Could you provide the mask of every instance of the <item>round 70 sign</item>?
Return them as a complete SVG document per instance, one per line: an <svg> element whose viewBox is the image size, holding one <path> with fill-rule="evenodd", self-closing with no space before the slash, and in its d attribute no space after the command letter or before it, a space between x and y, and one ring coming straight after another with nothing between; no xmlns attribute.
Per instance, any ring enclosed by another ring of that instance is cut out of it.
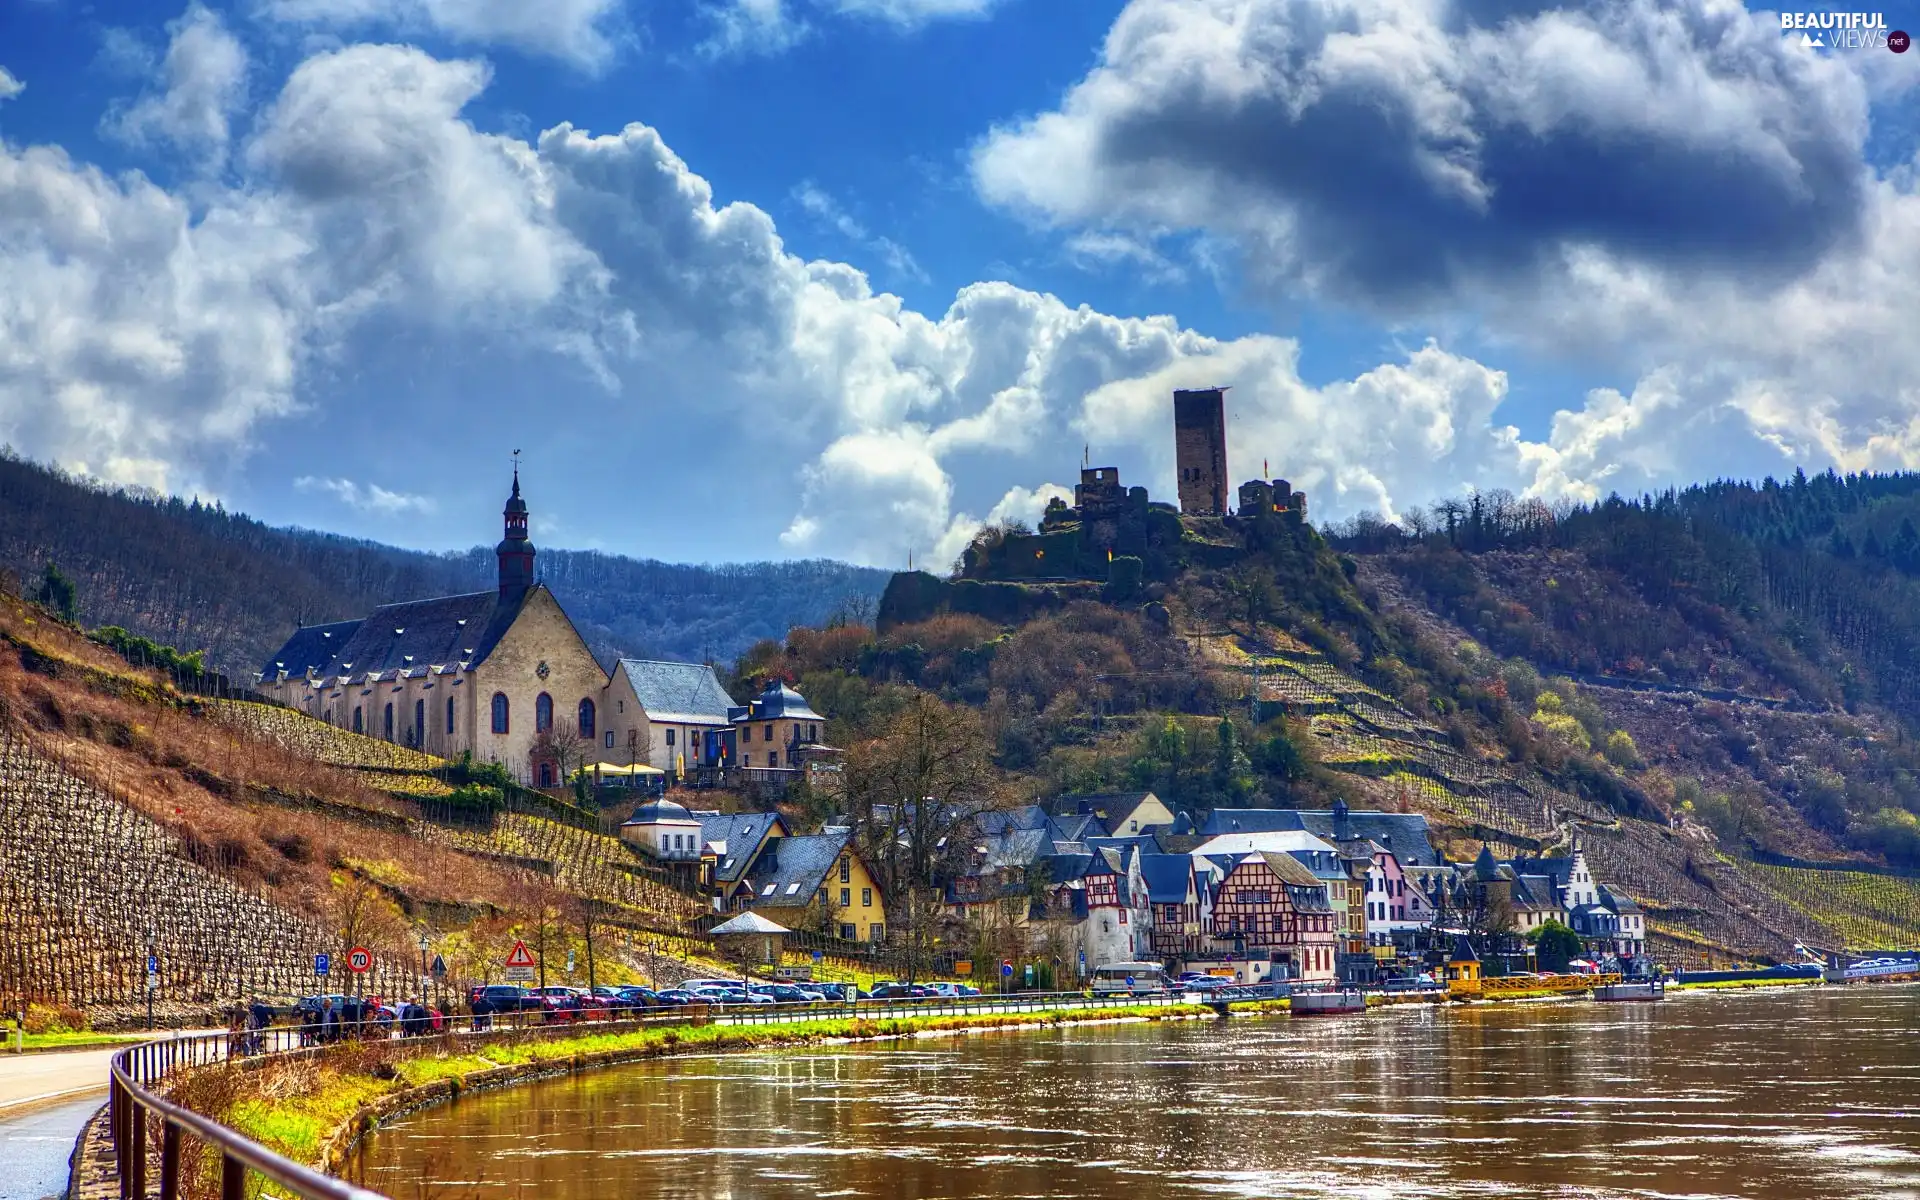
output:
<svg viewBox="0 0 1920 1200"><path fill-rule="evenodd" d="M370 970L372 965L372 956L370 951L362 947L354 947L347 956L347 963L349 970L355 973L364 973Z"/></svg>

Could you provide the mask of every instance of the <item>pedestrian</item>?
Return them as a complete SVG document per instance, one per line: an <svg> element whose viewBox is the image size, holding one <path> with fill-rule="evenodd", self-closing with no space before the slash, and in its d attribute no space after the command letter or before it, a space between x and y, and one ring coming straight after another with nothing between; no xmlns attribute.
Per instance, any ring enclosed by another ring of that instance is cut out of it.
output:
<svg viewBox="0 0 1920 1200"><path fill-rule="evenodd" d="M335 1008L331 995L323 998L322 1005L319 1016L319 1042L326 1043L337 1041L342 1033L342 1014Z"/></svg>
<svg viewBox="0 0 1920 1200"><path fill-rule="evenodd" d="M492 1005L484 988L476 991L471 1001L471 1007L473 1018L473 1027L477 1030L484 1030L491 1027L491 1019Z"/></svg>

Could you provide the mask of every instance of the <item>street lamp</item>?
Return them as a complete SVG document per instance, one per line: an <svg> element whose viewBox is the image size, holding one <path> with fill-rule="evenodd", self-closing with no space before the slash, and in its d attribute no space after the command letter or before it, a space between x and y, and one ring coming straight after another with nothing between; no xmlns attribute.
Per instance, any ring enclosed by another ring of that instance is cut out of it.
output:
<svg viewBox="0 0 1920 1200"><path fill-rule="evenodd" d="M430 947L430 941L424 930L419 934L418 945L421 957L421 966L420 979L422 988L421 993L421 1002L423 1006L428 998L427 994L428 986L428 966L427 957Z"/></svg>

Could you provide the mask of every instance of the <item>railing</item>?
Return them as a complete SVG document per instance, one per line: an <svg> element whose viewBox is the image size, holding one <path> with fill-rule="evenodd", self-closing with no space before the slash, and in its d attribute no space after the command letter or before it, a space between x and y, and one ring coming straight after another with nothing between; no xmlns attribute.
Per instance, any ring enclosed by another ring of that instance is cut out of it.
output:
<svg viewBox="0 0 1920 1200"><path fill-rule="evenodd" d="M241 1200L249 1172L264 1177L298 1200L385 1200L379 1194L331 1177L281 1156L211 1119L168 1101L152 1089L184 1071L257 1056L311 1054L338 1041L407 1039L390 1027L368 1022L342 1022L324 1033L319 1026L288 1026L154 1041L125 1050L113 1058L110 1069L109 1126L121 1200L141 1200L148 1195L150 1126L157 1125L159 1186L161 1200L176 1200L182 1193L183 1136L196 1138L219 1155L221 1200ZM1183 1002L1180 995L1096 997L1081 993L1018 993L1004 996L942 997L842 1002L694 1004L624 1018L612 1010L588 1010L578 1019L562 1013L528 1011L446 1019L445 1028L423 1037L482 1038L504 1033L565 1036L590 1023L598 1033L701 1024L743 1026L864 1017L927 1017L1169 1006Z"/></svg>

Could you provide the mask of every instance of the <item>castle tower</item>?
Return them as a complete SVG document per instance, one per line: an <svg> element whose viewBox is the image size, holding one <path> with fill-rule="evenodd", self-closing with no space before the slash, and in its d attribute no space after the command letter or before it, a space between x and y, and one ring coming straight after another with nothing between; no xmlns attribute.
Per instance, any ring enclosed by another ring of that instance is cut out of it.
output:
<svg viewBox="0 0 1920 1200"><path fill-rule="evenodd" d="M504 537L496 549L499 566L499 593L504 599L524 592L535 582L534 569L535 548L528 538L528 508L521 495L516 460L511 493L504 510Z"/></svg>
<svg viewBox="0 0 1920 1200"><path fill-rule="evenodd" d="M1174 394L1174 416L1179 505L1182 512L1191 515L1225 515L1228 511L1224 408L1224 388L1200 390L1176 390Z"/></svg>

